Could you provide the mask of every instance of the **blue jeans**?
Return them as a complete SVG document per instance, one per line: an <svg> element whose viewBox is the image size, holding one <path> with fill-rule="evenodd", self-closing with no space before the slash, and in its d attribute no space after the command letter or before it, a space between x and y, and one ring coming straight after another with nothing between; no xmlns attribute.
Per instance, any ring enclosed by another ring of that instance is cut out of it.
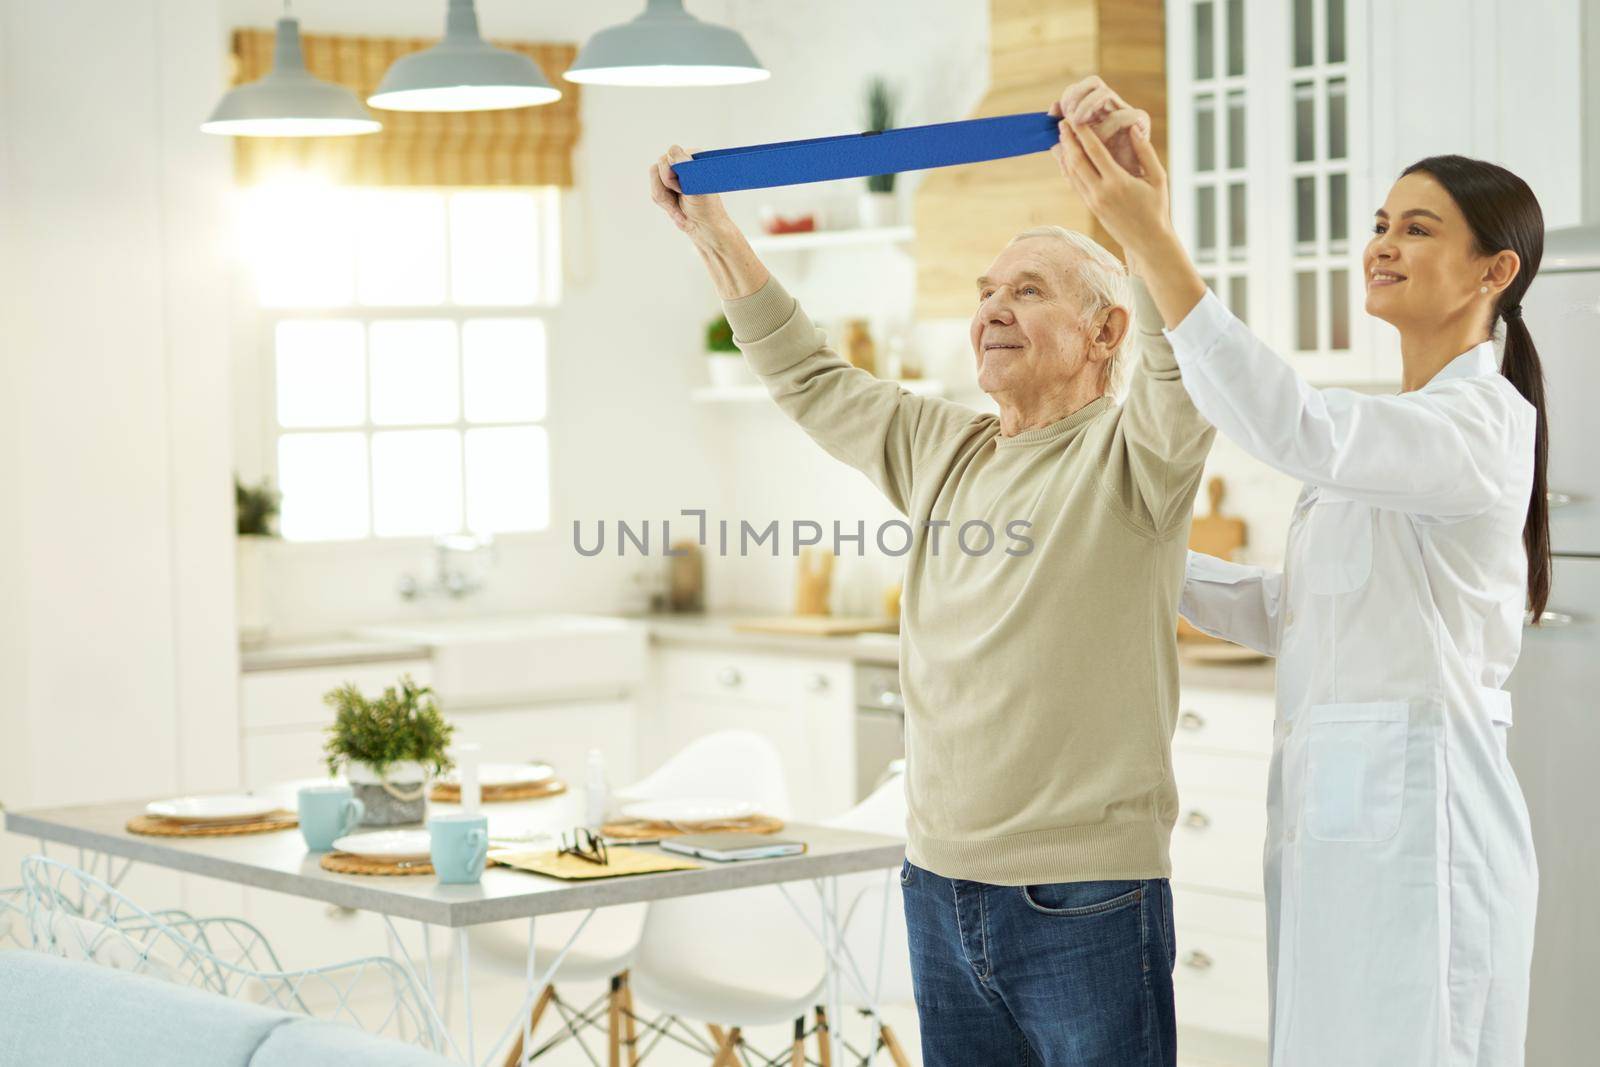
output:
<svg viewBox="0 0 1600 1067"><path fill-rule="evenodd" d="M1166 879L1058 883L1028 886L1003 886L941 877L905 861L901 875L915 995L919 1014L925 1067L1174 1067L1176 1042L1172 974L1176 960L1170 887Z"/></svg>

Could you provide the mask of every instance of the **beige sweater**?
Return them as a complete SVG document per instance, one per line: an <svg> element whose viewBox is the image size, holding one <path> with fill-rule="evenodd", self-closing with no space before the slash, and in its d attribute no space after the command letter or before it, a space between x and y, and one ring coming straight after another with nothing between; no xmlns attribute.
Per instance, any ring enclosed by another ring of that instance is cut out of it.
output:
<svg viewBox="0 0 1600 1067"><path fill-rule="evenodd" d="M753 295L723 302L740 347L781 408L830 454L863 472L905 516L918 535L905 559L899 670L906 708L910 862L944 876L1006 885L1168 876L1168 841L1178 808L1170 754L1177 699L1176 620L1193 500L1214 432L1189 401L1153 302L1138 282L1133 375L1122 405L1103 397L1053 424L1005 437L997 417L947 400L915 396L846 363L774 277ZM996 540L984 554L982 528L970 527L965 553L955 537L963 522L987 521ZM884 540L894 550L905 543L903 531Z"/></svg>

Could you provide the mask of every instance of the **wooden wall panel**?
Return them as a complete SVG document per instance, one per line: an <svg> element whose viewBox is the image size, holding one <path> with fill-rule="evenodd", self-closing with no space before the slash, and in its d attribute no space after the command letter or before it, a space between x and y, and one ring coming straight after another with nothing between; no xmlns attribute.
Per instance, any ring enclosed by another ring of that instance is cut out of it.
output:
<svg viewBox="0 0 1600 1067"><path fill-rule="evenodd" d="M990 88L969 118L1044 110L1068 83L1097 72L1133 103L1152 113L1152 140L1165 158L1166 118L1164 19L1162 0L990 0ZM1072 193L1050 154L1041 154L931 171L915 195L918 317L967 317L974 306L973 280L1017 231L1051 222L1087 232L1115 251L1119 250Z"/></svg>

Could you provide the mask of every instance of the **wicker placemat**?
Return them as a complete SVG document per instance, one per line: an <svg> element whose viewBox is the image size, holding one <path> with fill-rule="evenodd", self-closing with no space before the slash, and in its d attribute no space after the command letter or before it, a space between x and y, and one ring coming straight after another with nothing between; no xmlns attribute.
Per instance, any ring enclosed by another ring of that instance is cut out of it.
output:
<svg viewBox="0 0 1600 1067"><path fill-rule="evenodd" d="M225 823L188 823L140 814L130 819L126 826L128 832L142 835L180 837L206 837L257 834L292 829L299 825L295 813L284 811L247 822Z"/></svg>
<svg viewBox="0 0 1600 1067"><path fill-rule="evenodd" d="M564 794L567 790L567 784L557 778L543 781L510 785L486 785L481 788L481 802L486 803L497 803L538 799ZM459 784L445 782L435 785L430 795L432 802L453 804L461 802Z"/></svg>
<svg viewBox="0 0 1600 1067"><path fill-rule="evenodd" d="M758 814L736 819L715 820L687 823L674 823L634 819L622 819L604 824L601 830L603 836L618 840L647 840L686 834L717 833L748 833L763 834L779 832L784 828L784 822L776 817Z"/></svg>
<svg viewBox="0 0 1600 1067"><path fill-rule="evenodd" d="M381 876L433 875L435 870L429 861L399 861L363 857L341 852L329 852L320 859L320 867L334 873Z"/></svg>

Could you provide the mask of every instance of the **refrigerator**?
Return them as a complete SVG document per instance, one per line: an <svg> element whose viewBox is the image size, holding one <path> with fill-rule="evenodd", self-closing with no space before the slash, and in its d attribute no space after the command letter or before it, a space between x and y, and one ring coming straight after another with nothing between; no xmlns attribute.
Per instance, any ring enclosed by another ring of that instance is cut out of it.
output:
<svg viewBox="0 0 1600 1067"><path fill-rule="evenodd" d="M1508 753L1527 800L1541 873L1526 1062L1531 1065L1593 1063L1600 1047L1600 1012L1594 997L1600 962L1600 785L1600 224L1548 232L1541 269L1524 300L1524 315L1545 371L1549 436L1548 490L1554 559L1552 589L1542 626L1526 628L1521 657L1506 687L1512 692L1515 722L1508 735Z"/></svg>

